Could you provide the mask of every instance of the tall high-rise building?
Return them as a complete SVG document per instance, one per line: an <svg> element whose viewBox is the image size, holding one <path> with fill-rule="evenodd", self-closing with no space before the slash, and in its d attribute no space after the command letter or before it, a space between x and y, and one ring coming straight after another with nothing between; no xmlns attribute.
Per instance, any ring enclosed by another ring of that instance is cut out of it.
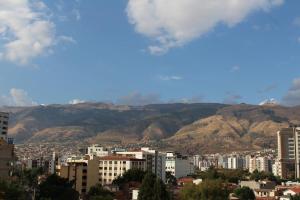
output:
<svg viewBox="0 0 300 200"><path fill-rule="evenodd" d="M0 139L2 139L6 141L7 141L8 125L9 115L8 113L0 112Z"/></svg>
<svg viewBox="0 0 300 200"><path fill-rule="evenodd" d="M278 157L280 172L279 170L279 175L283 178L300 178L300 127L290 127L288 128L284 128L277 132L278 152Z"/></svg>
<svg viewBox="0 0 300 200"><path fill-rule="evenodd" d="M12 171L13 164L14 158L14 146L10 140L9 141L7 136L8 130L8 123L9 115L8 113L0 112L0 178L7 178L11 175Z"/></svg>

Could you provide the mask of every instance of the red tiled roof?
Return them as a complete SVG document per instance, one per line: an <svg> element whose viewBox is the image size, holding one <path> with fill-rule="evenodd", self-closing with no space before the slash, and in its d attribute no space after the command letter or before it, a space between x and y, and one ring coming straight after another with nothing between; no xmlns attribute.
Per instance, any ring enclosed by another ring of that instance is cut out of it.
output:
<svg viewBox="0 0 300 200"><path fill-rule="evenodd" d="M298 193L296 194L300 193L300 187L296 187L289 189L296 193Z"/></svg>
<svg viewBox="0 0 300 200"><path fill-rule="evenodd" d="M176 181L183 183L192 183L194 179L195 178L187 177L182 177L184 178L180 178Z"/></svg>

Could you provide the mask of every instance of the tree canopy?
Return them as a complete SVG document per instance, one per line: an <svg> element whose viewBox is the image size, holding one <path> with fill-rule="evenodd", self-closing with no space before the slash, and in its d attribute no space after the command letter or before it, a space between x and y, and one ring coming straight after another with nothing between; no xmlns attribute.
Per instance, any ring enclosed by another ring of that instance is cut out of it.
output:
<svg viewBox="0 0 300 200"><path fill-rule="evenodd" d="M235 190L234 191L234 195L240 199L241 200L255 200L255 195L253 191L253 190L248 187L241 187L243 188L238 188Z"/></svg>

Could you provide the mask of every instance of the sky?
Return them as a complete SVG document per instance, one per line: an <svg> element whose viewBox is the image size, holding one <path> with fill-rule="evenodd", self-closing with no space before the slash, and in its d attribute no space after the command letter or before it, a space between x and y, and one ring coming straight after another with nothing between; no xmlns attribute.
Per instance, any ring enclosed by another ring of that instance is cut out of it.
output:
<svg viewBox="0 0 300 200"><path fill-rule="evenodd" d="M241 103L258 104L264 100L273 98L282 105L292 106L300 104L300 1L294 0L164 0L100 0L96 1L78 0L0 0L0 105L17 106L26 106L57 103L64 104L91 101L136 105L176 102L191 103L196 102Z"/></svg>

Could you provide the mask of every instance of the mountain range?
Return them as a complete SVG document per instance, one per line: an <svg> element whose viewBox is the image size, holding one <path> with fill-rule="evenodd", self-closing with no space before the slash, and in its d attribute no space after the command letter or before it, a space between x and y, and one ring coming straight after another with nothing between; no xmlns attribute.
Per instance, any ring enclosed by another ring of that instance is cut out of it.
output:
<svg viewBox="0 0 300 200"><path fill-rule="evenodd" d="M244 150L251 150L276 147L276 133L280 128L289 126L291 124L300 124L300 107L285 107L275 104L250 105L244 104L231 105L212 103L204 103L184 104L180 103L168 104L160 104L140 106L117 105L102 103L81 103L73 105L44 105L29 107L1 107L0 111L10 112L9 132L10 136L15 138L16 143L44 143L52 142L59 143L80 141L89 143L112 144L126 145L127 144L140 144L159 143L164 148L184 151L189 152L214 152Z"/></svg>

